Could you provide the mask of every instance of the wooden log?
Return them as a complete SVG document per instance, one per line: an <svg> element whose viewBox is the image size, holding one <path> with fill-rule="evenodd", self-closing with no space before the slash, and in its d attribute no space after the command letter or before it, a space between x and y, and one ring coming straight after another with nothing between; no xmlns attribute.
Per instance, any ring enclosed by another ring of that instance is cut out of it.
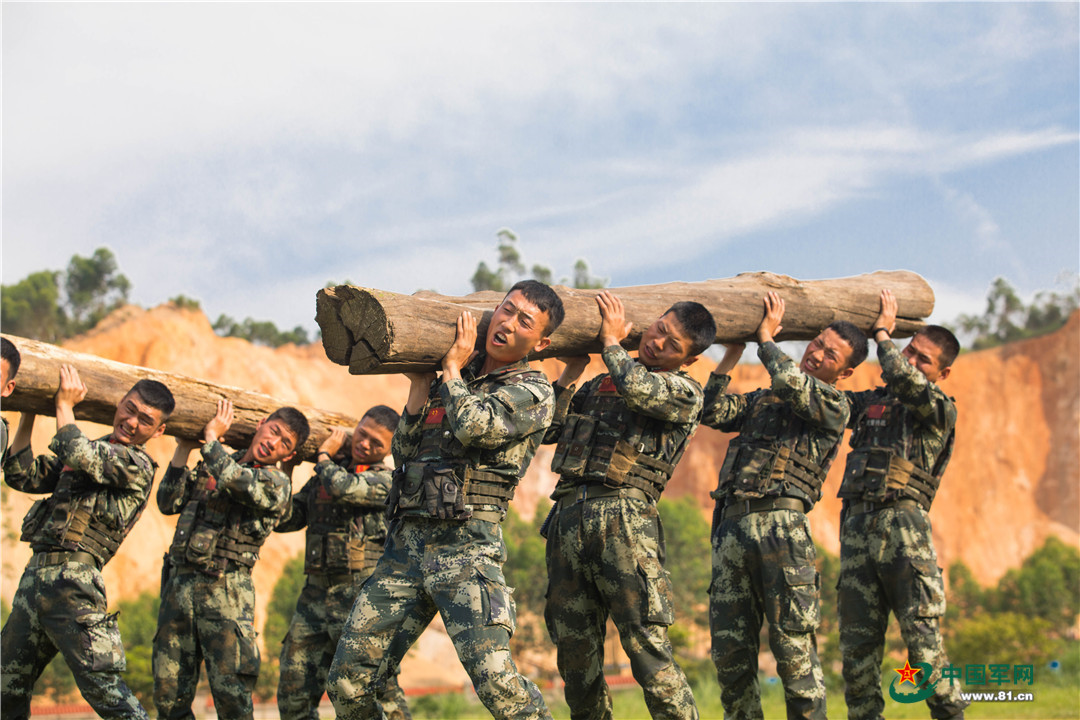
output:
<svg viewBox="0 0 1080 720"><path fill-rule="evenodd" d="M144 378L160 381L170 388L176 401L176 408L166 424L166 434L189 439L202 439L202 429L215 414L219 398L233 401L235 413L234 423L221 441L235 449L248 448L258 422L277 409L287 405L297 408L306 416L311 427L309 439L298 451L302 459L312 460L319 445L336 426L351 431L358 420L349 416L300 405L236 387L219 385L192 377L135 366L65 349L54 345L10 335L4 335L16 345L22 357L15 390L11 396L3 399L3 411L31 411L40 415L55 416L54 396L59 386L59 369L62 364L74 365L88 389L87 397L75 407L75 418L112 426L116 405L137 381Z"/></svg>
<svg viewBox="0 0 1080 720"><path fill-rule="evenodd" d="M926 280L910 271L880 271L847 278L805 281L765 272L739 274L735 278L611 288L622 300L633 329L622 345L635 350L645 329L671 305L682 300L697 300L711 311L718 326L716 342L752 342L763 313L762 298L767 291L776 290L785 301L786 311L779 340L810 340L834 320L848 320L867 332L878 315L880 290L890 288L899 302L896 337L906 337L915 333L934 309L934 294ZM428 292L407 295L344 285L320 290L316 300L316 320L321 328L324 348L330 361L347 366L352 375L430 370L438 367L442 357L454 342L457 317L466 308L479 318L478 347L483 347L487 323L504 294L486 291L457 298ZM564 303L567 319L553 335L551 345L532 359L599 352L600 317L595 300L596 290L579 290L555 286Z"/></svg>

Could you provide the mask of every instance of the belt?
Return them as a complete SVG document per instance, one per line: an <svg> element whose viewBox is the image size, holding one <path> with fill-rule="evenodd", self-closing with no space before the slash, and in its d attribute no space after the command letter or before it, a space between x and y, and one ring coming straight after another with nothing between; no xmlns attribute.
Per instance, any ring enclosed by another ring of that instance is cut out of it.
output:
<svg viewBox="0 0 1080 720"><path fill-rule="evenodd" d="M740 500L728 503L723 509L721 515L721 521L753 513L763 512L775 510L794 510L805 513L806 509L804 501L797 498L785 497L769 497L752 500Z"/></svg>
<svg viewBox="0 0 1080 720"><path fill-rule="evenodd" d="M584 502L592 499L618 497L630 498L651 504L651 500L644 491L634 487L612 487L596 483L591 483L574 487L574 504Z"/></svg>
<svg viewBox="0 0 1080 720"><path fill-rule="evenodd" d="M852 515L871 513L884 509L894 507L910 507L917 508L922 506L916 500L909 498L903 498L894 500L881 502L874 502L868 501L851 503L848 509Z"/></svg>
<svg viewBox="0 0 1080 720"><path fill-rule="evenodd" d="M505 516L504 512L492 510L482 510L478 511L473 511L471 515L471 519L477 519L497 524L501 523Z"/></svg>
<svg viewBox="0 0 1080 720"><path fill-rule="evenodd" d="M33 568L58 565L71 562L91 565L100 571L100 565L99 561L95 556L88 552L82 551L56 551L54 552L35 552L28 563L26 568Z"/></svg>
<svg viewBox="0 0 1080 720"><path fill-rule="evenodd" d="M322 588L327 588L341 584L352 583L356 574L352 573L324 574L309 574L307 580L308 584Z"/></svg>
<svg viewBox="0 0 1080 720"><path fill-rule="evenodd" d="M200 573L213 578L217 578L221 576L203 566L186 563L182 564L172 564L171 572L177 575ZM250 573L251 568L245 565L229 560L223 569L221 574L236 570L248 571Z"/></svg>

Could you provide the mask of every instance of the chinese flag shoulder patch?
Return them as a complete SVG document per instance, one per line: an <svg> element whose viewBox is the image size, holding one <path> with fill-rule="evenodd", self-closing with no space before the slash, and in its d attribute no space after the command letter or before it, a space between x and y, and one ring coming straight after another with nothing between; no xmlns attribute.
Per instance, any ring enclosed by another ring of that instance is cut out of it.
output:
<svg viewBox="0 0 1080 720"><path fill-rule="evenodd" d="M440 424L445 416L446 412L446 408L440 407L438 408L433 408L429 410L425 418L425 424Z"/></svg>
<svg viewBox="0 0 1080 720"><path fill-rule="evenodd" d="M617 392L617 390L613 378L609 375L604 378L601 382L599 388L598 387L599 392Z"/></svg>
<svg viewBox="0 0 1080 720"><path fill-rule="evenodd" d="M870 405L867 411L868 418L873 419L879 419L883 417L885 413L886 405Z"/></svg>

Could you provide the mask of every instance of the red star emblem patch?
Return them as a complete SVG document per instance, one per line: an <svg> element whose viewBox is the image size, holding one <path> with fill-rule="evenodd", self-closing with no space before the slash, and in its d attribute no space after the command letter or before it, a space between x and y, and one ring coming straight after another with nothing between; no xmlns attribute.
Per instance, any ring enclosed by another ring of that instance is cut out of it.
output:
<svg viewBox="0 0 1080 720"><path fill-rule="evenodd" d="M917 688L918 684L915 679L916 673L921 672L921 668L911 668L909 661L905 661L905 666L902 668L897 668L893 670L901 676L900 682L901 686L905 682L909 682Z"/></svg>

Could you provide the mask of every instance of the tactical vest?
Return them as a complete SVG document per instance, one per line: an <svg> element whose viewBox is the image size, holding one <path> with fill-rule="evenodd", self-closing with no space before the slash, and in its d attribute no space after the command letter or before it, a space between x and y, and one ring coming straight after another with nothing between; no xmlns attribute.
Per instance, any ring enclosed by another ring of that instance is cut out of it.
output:
<svg viewBox="0 0 1080 720"><path fill-rule="evenodd" d="M149 498L149 492L126 523L118 506L115 492L92 482L86 474L64 467L54 492L48 497L36 501L24 519L20 540L28 542L36 549L51 548L89 552L99 560L99 567L103 567L115 554L122 542L141 516ZM151 479L157 466L149 456L141 455L150 469Z"/></svg>
<svg viewBox="0 0 1080 720"><path fill-rule="evenodd" d="M868 404L857 420L850 442L852 449L848 456L844 477L838 494L841 498L858 501L885 502L903 498L914 499L926 510L930 508L953 450L955 430L950 432L942 451L929 471L920 466L925 453L922 435L917 431L916 418L899 400L883 391L878 391L872 403Z"/></svg>
<svg viewBox="0 0 1080 720"><path fill-rule="evenodd" d="M551 470L577 484L599 482L611 487L625 486L640 489L655 502L659 499L689 441L691 433L680 441L676 439L674 431L679 425L631 411L619 393L612 378L606 375L586 399L581 412L567 415L553 457Z"/></svg>
<svg viewBox="0 0 1080 720"><path fill-rule="evenodd" d="M806 423L793 412L787 403L769 390L755 400L739 435L731 441L719 475L718 489L709 494L716 500L726 500L729 496L737 500L745 500L777 496L795 497L815 503L821 498L821 488L830 465L835 457L839 440L831 449L820 465L811 460L806 451L805 440L807 433Z"/></svg>
<svg viewBox="0 0 1080 720"><path fill-rule="evenodd" d="M434 393L431 397L423 420L417 457L437 458L431 461L409 460L395 469L388 503L387 517L393 518L402 513L463 520L471 517L473 509L482 506L494 507L505 513L520 479L520 474L512 476L478 469L487 466L485 449L479 448L466 448L455 436L440 394ZM540 374L527 366L507 373L502 378L504 384L519 383Z"/></svg>
<svg viewBox="0 0 1080 720"><path fill-rule="evenodd" d="M322 481L316 483L307 501L307 520L304 574L340 574L373 568L381 556L387 531L382 509L360 507L336 500L329 495ZM384 466L349 466L350 472L360 473L370 470L389 470Z"/></svg>
<svg viewBox="0 0 1080 720"><path fill-rule="evenodd" d="M169 554L177 564L193 565L209 575L220 577L231 561L247 568L253 567L259 556L259 550L266 538L249 536L240 529L246 511L223 493L215 493L217 481L201 461L194 471L196 478L191 497L182 510Z"/></svg>

